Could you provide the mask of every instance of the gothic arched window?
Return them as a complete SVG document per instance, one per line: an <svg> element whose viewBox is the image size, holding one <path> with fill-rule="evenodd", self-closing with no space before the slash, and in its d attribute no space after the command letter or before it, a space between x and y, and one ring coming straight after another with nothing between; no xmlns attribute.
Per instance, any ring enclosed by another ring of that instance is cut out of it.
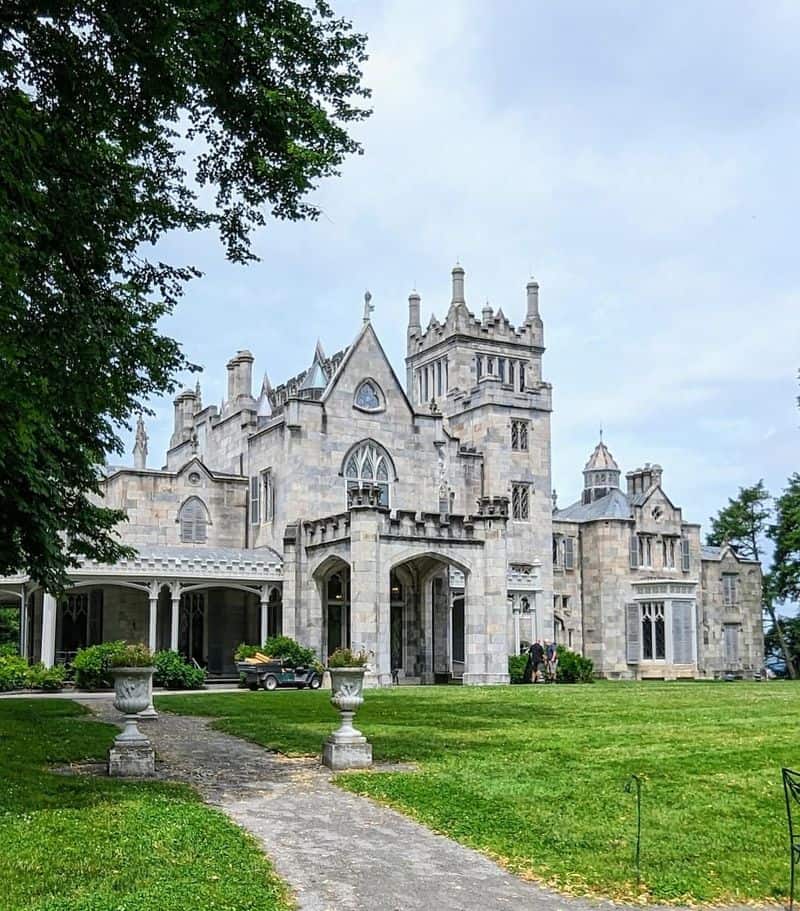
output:
<svg viewBox="0 0 800 911"><path fill-rule="evenodd" d="M366 379L358 386L355 395L354 404L358 409L369 411L376 411L380 410L384 407L384 403L382 391L379 386L374 380Z"/></svg>
<svg viewBox="0 0 800 911"><path fill-rule="evenodd" d="M390 484L393 479L394 473L389 457L383 449L373 442L368 441L361 444L350 452L345 461L344 472L347 490L359 490L366 484L376 484L380 490L380 505L388 507L390 503Z"/></svg>
<svg viewBox="0 0 800 911"><path fill-rule="evenodd" d="M182 543L205 543L207 539L207 527L209 523L209 516L205 504L198 497L192 497L185 502L180 510L178 518L180 525L180 539Z"/></svg>

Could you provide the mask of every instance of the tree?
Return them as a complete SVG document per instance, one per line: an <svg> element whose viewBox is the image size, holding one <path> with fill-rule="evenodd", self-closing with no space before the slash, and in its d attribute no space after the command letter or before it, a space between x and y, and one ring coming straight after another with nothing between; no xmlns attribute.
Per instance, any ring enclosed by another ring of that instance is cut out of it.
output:
<svg viewBox="0 0 800 911"><path fill-rule="evenodd" d="M716 516L710 519L711 528L707 536L707 544L717 546L729 544L743 557L761 562L762 552L760 543L770 530L769 523L772 515L770 494L764 486L762 479L756 485L740 488L737 498L729 498L727 506L723 507ZM764 574L762 589L762 609L769 617L772 633L780 646L790 676L795 678L796 672L790 648L784 638L782 623L774 607L774 587L772 573Z"/></svg>
<svg viewBox="0 0 800 911"><path fill-rule="evenodd" d="M788 485L775 502L775 521L770 527L770 534L775 546L772 575L774 596L779 601L800 599L800 474L796 473L788 479Z"/></svg>
<svg viewBox="0 0 800 911"><path fill-rule="evenodd" d="M231 261L242 264L254 258L250 235L271 216L283 219L316 219L319 210L306 198L318 179L335 173L346 156L361 149L345 128L369 113L360 105L368 93L361 83L366 40L322 0L309 5L285 0L186 0L35 2L8 0L0 11L0 375L0 575L23 570L54 591L64 584L67 570L87 557L110 562L127 553L113 528L125 516L103 507L99 497L102 464L123 449L118 433L151 395L172 391L175 372L190 367L177 342L158 333L158 321L175 307L187 281L200 274L192 265L161 263L152 247L168 232L216 229Z"/></svg>

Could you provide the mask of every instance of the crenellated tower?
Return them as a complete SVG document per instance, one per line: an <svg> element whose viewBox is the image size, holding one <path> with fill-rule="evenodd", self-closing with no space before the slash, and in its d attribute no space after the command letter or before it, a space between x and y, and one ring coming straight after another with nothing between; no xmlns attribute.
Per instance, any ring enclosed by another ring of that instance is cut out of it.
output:
<svg viewBox="0 0 800 911"><path fill-rule="evenodd" d="M550 430L551 386L541 378L544 349L543 325L539 309L539 285L533 278L527 283L525 317L520 326L513 325L500 307L495 311L487 301L478 318L466 305L464 268L458 264L452 269L452 292L448 311L442 323L433 315L424 331L421 324L420 297L415 290L410 297L406 363L408 394L417 412L439 411L446 416L446 428L466 446L482 455L481 491L484 497L508 497L512 508L508 530L509 562L524 565L540 563L543 598L539 616L543 636L552 613L552 570L551 559L552 523ZM463 504L468 511L475 504Z"/></svg>

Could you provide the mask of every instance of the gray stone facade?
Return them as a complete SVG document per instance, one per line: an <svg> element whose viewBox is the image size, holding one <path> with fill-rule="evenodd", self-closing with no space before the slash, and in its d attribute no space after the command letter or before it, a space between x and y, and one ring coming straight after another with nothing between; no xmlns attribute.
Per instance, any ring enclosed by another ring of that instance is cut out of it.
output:
<svg viewBox="0 0 800 911"><path fill-rule="evenodd" d="M556 640L592 658L599 673L609 677L699 676L759 666L758 567L741 563L730 550L702 557L698 527L685 521L660 488L660 468L631 474L627 495L619 489L619 470L605 447L599 446L586 470L583 502L554 513L551 495L551 386L543 380L544 335L537 282L527 283L525 318L517 328L487 304L477 318L467 307L463 268L454 267L448 313L421 328L419 294L410 295L405 385L396 376L370 321L371 301L366 301L362 326L349 347L329 357L318 344L307 369L274 388L266 375L254 396L252 352L242 349L227 364L227 397L220 407L203 404L199 385L175 398L173 431L162 469L147 468L147 430L138 421L133 467L110 470L104 482L105 502L129 516L119 533L139 554L115 566L85 565L74 573L74 590L59 602L21 578L1 584L23 604L24 652L49 664L98 639L123 638L181 650L219 676L233 673L233 648L281 632L313 648L323 661L338 646L370 652L369 683L461 681L470 685L507 682L507 656L534 639ZM636 610L658 613L647 644L630 626ZM631 537L652 542L641 563L631 569ZM735 606L730 601L732 572L742 576Z"/></svg>
<svg viewBox="0 0 800 911"><path fill-rule="evenodd" d="M620 470L601 439L584 469L584 489L580 502L553 513L554 609L556 626L575 624L574 610L563 611L564 605L578 604L583 653L592 659L599 675L616 679L667 679L754 675L763 665L763 631L761 619L761 573L759 563L739 558L731 547L720 549L700 546L700 527L683 519L682 510L674 505L662 488L662 468L649 464L626 475L627 491L619 488Z"/></svg>

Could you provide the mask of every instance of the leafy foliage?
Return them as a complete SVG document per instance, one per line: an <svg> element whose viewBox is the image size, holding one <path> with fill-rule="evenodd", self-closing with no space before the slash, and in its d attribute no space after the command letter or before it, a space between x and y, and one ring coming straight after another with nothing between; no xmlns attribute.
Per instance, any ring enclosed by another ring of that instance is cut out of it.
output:
<svg viewBox="0 0 800 911"><path fill-rule="evenodd" d="M775 502L775 519L769 533L775 543L774 568L771 577L772 591L777 600L800 599L800 474L795 473L788 480L788 485Z"/></svg>
<svg viewBox="0 0 800 911"><path fill-rule="evenodd" d="M114 655L122 651L126 646L125 641L113 641L88 647L77 652L72 664L76 686L82 689L92 690L103 688L109 688L113 686L113 678L111 674L112 662Z"/></svg>
<svg viewBox="0 0 800 911"><path fill-rule="evenodd" d="M111 669L128 667L135 668L153 667L153 654L147 646L141 643L126 644L120 649L113 652L110 657L109 661Z"/></svg>
<svg viewBox="0 0 800 911"><path fill-rule="evenodd" d="M19 641L20 631L20 611L18 606L11 607L0 605L0 646L13 645L16 649L16 645Z"/></svg>
<svg viewBox="0 0 800 911"><path fill-rule="evenodd" d="M27 686L32 689L48 692L60 691L66 678L66 669L62 666L54 666L49 668L40 662L28 668L27 677Z"/></svg>
<svg viewBox="0 0 800 911"><path fill-rule="evenodd" d="M240 264L252 259L251 234L271 216L282 219L316 218L320 212L306 197L320 178L335 174L346 155L361 151L346 129L367 114L360 101L369 94L360 83L366 40L322 0L309 4L289 0L173 3L161 0L140 4L87 0L79 4L5 4L0 22L0 373L0 574L24 570L54 592L64 585L66 571L86 557L110 562L130 553L113 531L125 514L100 505L101 464L123 448L117 432L150 396L172 390L175 373L189 366L177 342L159 333L158 324L173 309L197 268L160 262L152 247L168 232L216 229L229 259Z"/></svg>
<svg viewBox="0 0 800 911"><path fill-rule="evenodd" d="M21 689L26 685L27 680L28 666L27 662L24 658L14 655L8 655L4 656L0 656L0 692Z"/></svg>
<svg viewBox="0 0 800 911"><path fill-rule="evenodd" d="M760 551L759 540L766 534L771 513L770 495L764 486L762 479L756 485L740 488L737 497L728 499L728 505L722 508L716 516L710 519L710 530L707 535L707 544L717 546L728 543L744 558L756 560L760 559Z"/></svg>
<svg viewBox="0 0 800 911"><path fill-rule="evenodd" d="M558 683L591 683L595 681L593 664L592 660L572 651L561 645L557 645L558 663L556 678Z"/></svg>
<svg viewBox="0 0 800 911"><path fill-rule="evenodd" d="M527 655L512 655L508 657L508 670L510 677L510 683L515 684L521 684L523 681L524 673L527 662Z"/></svg>
<svg viewBox="0 0 800 911"><path fill-rule="evenodd" d="M339 668L362 667L368 665L370 654L365 651L354 651L349 648L338 648L328 657L328 667L334 669Z"/></svg>
<svg viewBox="0 0 800 911"><path fill-rule="evenodd" d="M205 674L203 670L192 664L176 651L170 650L164 650L156 653L153 659L153 663L155 667L154 685L173 690L198 689L203 688L205 681Z"/></svg>
<svg viewBox="0 0 800 911"><path fill-rule="evenodd" d="M303 647L293 638L285 636L275 636L269 638L260 646L250 645L242 643L238 646L234 654L235 660L239 662L254 656L258 651L266 656L282 660L287 667L300 667L313 665L317 662L316 654L313 649Z"/></svg>

